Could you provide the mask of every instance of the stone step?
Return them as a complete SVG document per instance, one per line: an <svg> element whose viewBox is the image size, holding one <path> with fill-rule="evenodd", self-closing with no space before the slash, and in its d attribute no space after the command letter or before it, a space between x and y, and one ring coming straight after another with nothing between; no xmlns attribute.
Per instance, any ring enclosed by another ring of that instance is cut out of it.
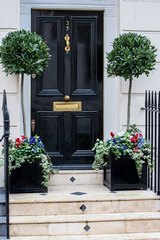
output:
<svg viewBox="0 0 160 240"><path fill-rule="evenodd" d="M54 191L47 194L14 194L10 196L10 216L37 216L54 215L54 214L58 215L91 214L121 213L134 212L156 212L160 211L160 197L156 196L153 192L149 191L128 191L113 193L109 192L106 187L102 186L85 186L81 187L79 184L79 188L72 187L66 186L65 188L60 186L55 187ZM76 193L87 193L80 195L76 195Z"/></svg>
<svg viewBox="0 0 160 240"><path fill-rule="evenodd" d="M64 186L85 185L102 185L103 183L103 173L101 169L101 171L89 170L62 170L57 174L53 174L50 179L49 185L49 189L52 189L52 186L60 186L58 185Z"/></svg>
<svg viewBox="0 0 160 240"><path fill-rule="evenodd" d="M4 187L0 187L0 195L3 194L4 195L5 194L5 190Z"/></svg>
<svg viewBox="0 0 160 240"><path fill-rule="evenodd" d="M154 212L146 212L144 213L127 213L97 214L75 215L65 215L41 216L15 216L10 218L10 232L11 236L56 236L85 235L111 234L137 233L146 232L160 232L160 213Z"/></svg>
<svg viewBox="0 0 160 240"><path fill-rule="evenodd" d="M5 207L5 203L0 203L0 216L5 216L6 211Z"/></svg>
<svg viewBox="0 0 160 240"><path fill-rule="evenodd" d="M4 192L3 194L1 189L0 193L1 191L0 196L0 216L5 216L6 209L5 208L5 197Z"/></svg>
<svg viewBox="0 0 160 240"><path fill-rule="evenodd" d="M6 236L6 218L4 217L0 217L0 236Z"/></svg>
<svg viewBox="0 0 160 240"><path fill-rule="evenodd" d="M58 203L37 203L11 204L10 207L10 216L34 216L61 215L68 215L73 214L71 215L80 214L96 214L117 213L138 212L155 212L160 210L160 204L159 200L141 200L129 201L131 200L125 201L118 200L116 201L99 201L95 202L87 201L72 202Z"/></svg>
<svg viewBox="0 0 160 240"><path fill-rule="evenodd" d="M160 238L160 232L155 233L151 232L153 233L140 233L122 234L115 234L97 235L79 236L53 236L55 237L47 236L39 236L31 237L33 236L25 237L12 237L9 239L14 240L155 240L155 239L159 240Z"/></svg>

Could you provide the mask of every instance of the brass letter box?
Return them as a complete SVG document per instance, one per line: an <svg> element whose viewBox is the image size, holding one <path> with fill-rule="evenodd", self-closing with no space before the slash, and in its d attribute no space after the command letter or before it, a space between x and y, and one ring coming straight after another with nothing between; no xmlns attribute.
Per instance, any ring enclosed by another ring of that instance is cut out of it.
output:
<svg viewBox="0 0 160 240"><path fill-rule="evenodd" d="M82 111L82 102L53 102L53 111L65 111L63 112L70 111Z"/></svg>

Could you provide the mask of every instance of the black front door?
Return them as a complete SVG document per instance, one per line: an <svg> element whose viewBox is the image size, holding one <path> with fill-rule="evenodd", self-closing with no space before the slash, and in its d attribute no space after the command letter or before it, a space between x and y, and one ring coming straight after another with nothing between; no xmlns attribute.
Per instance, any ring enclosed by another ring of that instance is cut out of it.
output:
<svg viewBox="0 0 160 240"><path fill-rule="evenodd" d="M48 44L52 56L48 67L42 76L37 76L35 80L32 78L32 99L31 103L32 129L32 135L36 134L40 135L51 158L54 165L66 169L85 169L90 168L94 158L92 148L97 137L102 138L103 126L103 113L102 109L103 95L103 28L103 11L65 11L43 10L32 10L32 31L39 33Z"/></svg>

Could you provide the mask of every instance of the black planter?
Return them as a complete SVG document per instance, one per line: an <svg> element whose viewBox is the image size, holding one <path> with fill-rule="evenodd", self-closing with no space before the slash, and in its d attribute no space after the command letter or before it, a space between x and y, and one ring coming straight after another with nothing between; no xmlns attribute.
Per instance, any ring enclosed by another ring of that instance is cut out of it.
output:
<svg viewBox="0 0 160 240"><path fill-rule="evenodd" d="M107 187L112 191L119 190L146 190L147 188L147 165L148 164L144 163L141 178L140 179L137 173L135 164L134 160L133 160L126 156L117 160L116 161L114 156L113 156L108 159L109 163L108 164L104 169L104 179L103 184Z"/></svg>
<svg viewBox="0 0 160 240"><path fill-rule="evenodd" d="M41 171L42 169L40 165L39 166L39 161L36 161L30 164L27 162L23 163L21 167L16 169L12 171L12 173L10 177L10 193L42 193L47 192L47 188L41 185L42 180L42 176Z"/></svg>

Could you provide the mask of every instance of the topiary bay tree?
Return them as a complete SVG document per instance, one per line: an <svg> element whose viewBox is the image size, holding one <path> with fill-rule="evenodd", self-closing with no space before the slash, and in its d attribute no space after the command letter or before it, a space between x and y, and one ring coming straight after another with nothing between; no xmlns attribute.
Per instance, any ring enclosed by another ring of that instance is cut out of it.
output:
<svg viewBox="0 0 160 240"><path fill-rule="evenodd" d="M108 64L107 65L107 70L108 76L112 76L113 75L121 77L123 77L125 81L129 81L128 97L127 112L127 129L129 129L130 123L130 114L131 98L132 82L134 78L138 78L140 75L144 74L149 75L150 71L154 70L154 67L156 63L156 48L152 45L150 40L146 37L138 34L136 33L130 33L130 32L121 35L114 40L113 44L113 48L111 52L107 53Z"/></svg>
<svg viewBox="0 0 160 240"><path fill-rule="evenodd" d="M48 47L40 35L39 35L34 32L32 32L24 30L20 30L13 32L9 32L6 37L2 39L2 43L0 47L0 64L1 62L3 68L7 75L12 74L21 75L21 104L22 110L23 128L24 134L26 137L26 124L24 104L24 74L31 75L31 74L35 74L39 75L42 74L46 67L49 59L50 59L49 49Z"/></svg>

